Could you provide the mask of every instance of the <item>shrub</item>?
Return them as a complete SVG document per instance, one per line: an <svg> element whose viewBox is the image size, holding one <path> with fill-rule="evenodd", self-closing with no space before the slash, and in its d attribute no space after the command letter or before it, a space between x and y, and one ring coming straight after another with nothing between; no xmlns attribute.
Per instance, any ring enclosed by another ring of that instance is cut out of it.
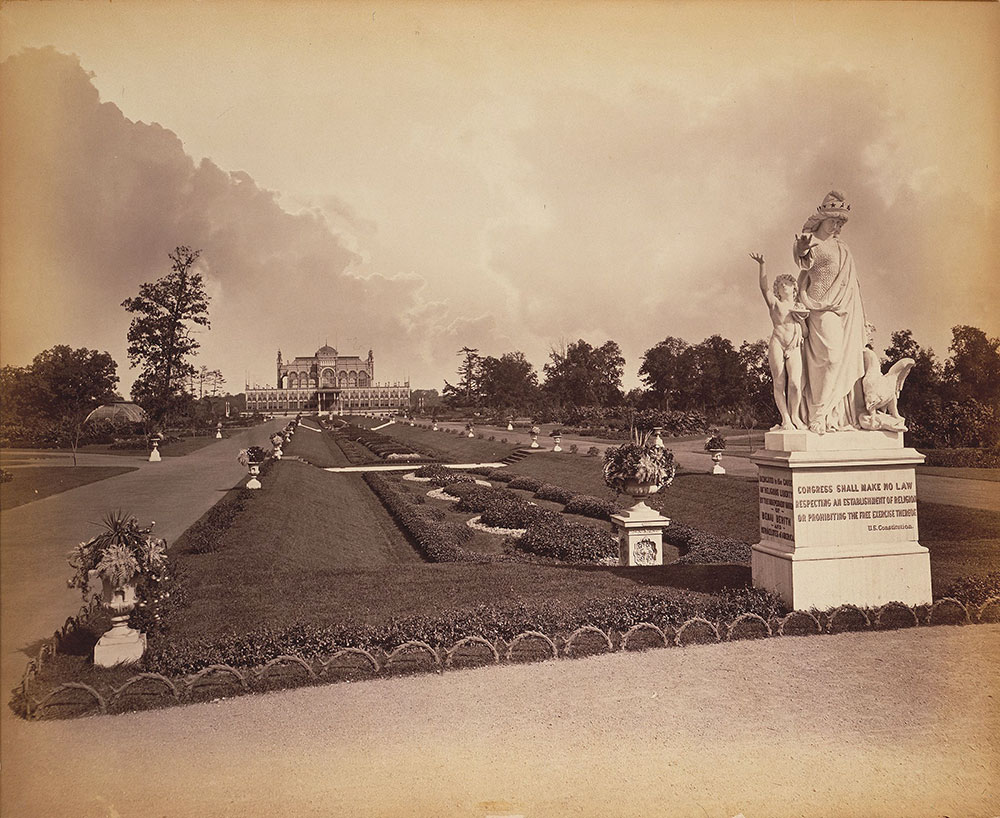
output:
<svg viewBox="0 0 1000 818"><path fill-rule="evenodd" d="M574 496L573 492L552 484L544 483L535 491L535 496L539 499L560 503L564 505L568 503Z"/></svg>
<svg viewBox="0 0 1000 818"><path fill-rule="evenodd" d="M542 517L532 522L528 527L525 534L517 542L518 548L543 556L570 562L594 562L617 555L619 545L609 532L585 525L566 522L557 515Z"/></svg>
<svg viewBox="0 0 1000 818"><path fill-rule="evenodd" d="M751 558L751 546L743 541L717 536L704 531L681 524L672 523L663 530L663 541L685 551L676 562L690 564L724 563L749 565Z"/></svg>
<svg viewBox="0 0 1000 818"><path fill-rule="evenodd" d="M502 443L508 443L508 439L505 437L504 437L500 439L501 444Z"/></svg>
<svg viewBox="0 0 1000 818"><path fill-rule="evenodd" d="M13 473L4 469L0 468L0 483L6 483L12 481L14 476Z"/></svg>
<svg viewBox="0 0 1000 818"><path fill-rule="evenodd" d="M578 445L575 443L571 443L568 448L568 452L571 454L576 454L578 451Z"/></svg>
<svg viewBox="0 0 1000 818"><path fill-rule="evenodd" d="M485 475L490 481L508 483L510 482L516 477L508 471L504 469L489 469L487 474Z"/></svg>
<svg viewBox="0 0 1000 818"><path fill-rule="evenodd" d="M940 467L998 468L1000 468L1000 449L957 448L955 449L929 449L926 453L926 457L924 465Z"/></svg>
<svg viewBox="0 0 1000 818"><path fill-rule="evenodd" d="M487 498L481 510L481 522L485 525L501 528L516 529L527 528L529 524L547 516L558 516L553 512L531 504L520 496L508 491L500 490L494 490L492 494Z"/></svg>
<svg viewBox="0 0 1000 818"><path fill-rule="evenodd" d="M585 456L592 457L596 457L600 454L598 447L594 446L590 446Z"/></svg>
<svg viewBox="0 0 1000 818"><path fill-rule="evenodd" d="M525 490L536 492L543 485L543 481L536 478L524 476L517 476L508 483L509 488Z"/></svg>
<svg viewBox="0 0 1000 818"><path fill-rule="evenodd" d="M1000 596L1000 571L994 571L986 574L964 577L952 583L945 591L942 598L955 598L967 606L978 606L983 604L988 598Z"/></svg>
<svg viewBox="0 0 1000 818"><path fill-rule="evenodd" d="M565 504L564 513L575 514L599 519L610 520L611 515L618 510L616 505L610 501L584 494L576 494Z"/></svg>

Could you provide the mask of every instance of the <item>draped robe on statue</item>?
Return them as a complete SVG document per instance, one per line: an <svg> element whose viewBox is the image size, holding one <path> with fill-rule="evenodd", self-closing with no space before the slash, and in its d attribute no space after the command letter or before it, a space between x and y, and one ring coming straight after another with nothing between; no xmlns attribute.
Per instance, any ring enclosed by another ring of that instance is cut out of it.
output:
<svg viewBox="0 0 1000 818"><path fill-rule="evenodd" d="M861 380L864 375L865 317L857 275L850 249L835 236L823 240L811 235L809 251L796 259L802 271L799 280L799 299L810 312L806 322L808 332L802 347L804 378L802 418L808 425L823 424L824 431L860 428L859 414L865 411Z"/></svg>

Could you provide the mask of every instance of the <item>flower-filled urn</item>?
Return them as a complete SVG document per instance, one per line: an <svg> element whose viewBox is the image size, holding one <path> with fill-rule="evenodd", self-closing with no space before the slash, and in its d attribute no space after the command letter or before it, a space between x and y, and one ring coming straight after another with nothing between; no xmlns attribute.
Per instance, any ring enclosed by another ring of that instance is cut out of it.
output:
<svg viewBox="0 0 1000 818"><path fill-rule="evenodd" d="M100 598L111 614L111 628L100 639L94 649L94 665L102 667L133 663L140 659L146 649L146 635L128 625L130 615L138 601L137 589L161 580L166 567L166 546L164 540L150 536L152 527L142 528L134 517L120 511L106 514L103 532L76 547L69 556L69 562L76 572L69 582L70 587L78 587L87 599L92 584L99 580L101 584Z"/></svg>
<svg viewBox="0 0 1000 818"><path fill-rule="evenodd" d="M617 532L619 541L619 564L624 566L663 565L662 531L669 525L669 519L647 505L644 499L670 485L677 471L671 451L657 446L649 434L633 430L630 442L605 450L604 475L606 484L617 492L627 494L637 501L627 512L612 515L612 522Z"/></svg>

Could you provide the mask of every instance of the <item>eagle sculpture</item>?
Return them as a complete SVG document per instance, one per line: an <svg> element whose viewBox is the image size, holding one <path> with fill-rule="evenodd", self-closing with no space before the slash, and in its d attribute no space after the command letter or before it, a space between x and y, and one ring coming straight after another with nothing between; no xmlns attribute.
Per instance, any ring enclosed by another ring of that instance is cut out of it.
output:
<svg viewBox="0 0 1000 818"><path fill-rule="evenodd" d="M862 380L865 407L865 412L860 417L862 428L870 430L906 431L905 420L899 415L897 403L899 395L907 376L916 362L911 358L903 358L893 364L887 372L883 374L878 356L869 346L863 350L865 373Z"/></svg>

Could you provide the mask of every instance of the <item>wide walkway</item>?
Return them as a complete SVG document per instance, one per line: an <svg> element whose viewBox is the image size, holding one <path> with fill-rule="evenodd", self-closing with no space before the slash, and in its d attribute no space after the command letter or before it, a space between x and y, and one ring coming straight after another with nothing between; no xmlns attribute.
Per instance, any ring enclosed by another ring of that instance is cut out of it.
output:
<svg viewBox="0 0 1000 818"><path fill-rule="evenodd" d="M120 509L134 514L142 524L155 520L154 532L171 543L235 484L246 471L237 461L237 452L250 445L265 445L272 430L281 427L288 421L277 419L217 441L184 457L165 457L155 464L140 456L82 455L81 464L136 466L138 470L96 482L1 512L0 519L0 689L5 693L18 684L29 654L35 655L38 640L51 636L82 604L79 590L66 588L71 571L65 558L74 545L98 533L100 521L108 511ZM66 457L43 457L46 464Z"/></svg>

